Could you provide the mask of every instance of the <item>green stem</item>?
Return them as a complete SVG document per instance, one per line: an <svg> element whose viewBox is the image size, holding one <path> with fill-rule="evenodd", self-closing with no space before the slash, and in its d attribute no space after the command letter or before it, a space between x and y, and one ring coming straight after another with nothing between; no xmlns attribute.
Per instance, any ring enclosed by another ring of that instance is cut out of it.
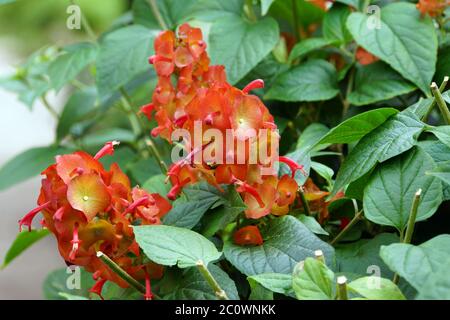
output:
<svg viewBox="0 0 450 320"><path fill-rule="evenodd" d="M163 18L160 12L157 4L155 0L148 0L148 2L151 8L153 14L156 19L157 19L158 23L163 30L167 30L168 28L168 27Z"/></svg>
<svg viewBox="0 0 450 320"><path fill-rule="evenodd" d="M445 122L448 125L450 125L450 112L443 98L439 88L438 87L434 81L430 87L433 94L435 98L436 103L438 106Z"/></svg>
<svg viewBox="0 0 450 320"><path fill-rule="evenodd" d="M333 245L339 241L348 231L349 230L360 220L362 216L363 210L362 210L358 212L357 212L353 218L348 224L330 243L330 245Z"/></svg>
<svg viewBox="0 0 450 320"><path fill-rule="evenodd" d="M310 208L307 200L304 194L304 191L302 187L300 187L298 191L302 202L305 213L308 216L312 215L311 214Z"/></svg>
<svg viewBox="0 0 450 320"><path fill-rule="evenodd" d="M257 21L257 18L255 13L253 9L253 0L246 0L245 3L244 7L244 11L249 19L250 21L255 22Z"/></svg>
<svg viewBox="0 0 450 320"><path fill-rule="evenodd" d="M124 270L106 255L103 252L99 251L97 253L97 257L115 273L131 286L140 292L144 294L146 293L146 288L139 282L132 277Z"/></svg>
<svg viewBox="0 0 450 320"><path fill-rule="evenodd" d="M225 291L221 288L219 284L207 268L202 260L199 260L196 265L198 269L209 285L213 290L217 298L221 300L229 300L229 299Z"/></svg>
<svg viewBox="0 0 450 320"><path fill-rule="evenodd" d="M140 136L143 132L139 120L136 115L132 108L130 99L126 92L123 88L120 88L121 98L123 108L126 113L128 117L133 131L136 136Z"/></svg>
<svg viewBox="0 0 450 320"><path fill-rule="evenodd" d="M136 136L140 136L144 131L144 126L134 111L131 105L131 100L123 87L120 90L122 102L122 105L129 119L133 131ZM154 143L150 137L146 137L145 142L146 146L148 146L153 155L157 161L163 173L166 173L168 169Z"/></svg>
<svg viewBox="0 0 450 320"><path fill-rule="evenodd" d="M426 122L431 113L434 108L436 104L436 100L434 97L428 108L426 114L422 117L422 121L424 121ZM445 78L444 76L443 83L442 81L440 88L439 86L439 91L442 92L444 91L446 87L449 80L449 78L447 75Z"/></svg>
<svg viewBox="0 0 450 320"><path fill-rule="evenodd" d="M46 109L47 109L52 116L57 120L59 119L59 116L55 109L49 104L48 100L47 100L45 95L41 96L41 101Z"/></svg>
<svg viewBox="0 0 450 320"><path fill-rule="evenodd" d="M81 23L88 36L90 37L93 42L96 42L97 38L97 37L89 23L89 22L86 17L81 10ZM80 6L73 0L71 0L71 4Z"/></svg>
<svg viewBox="0 0 450 320"><path fill-rule="evenodd" d="M420 188L415 194L408 221L407 229L406 230L406 234L403 240L403 243L405 243L409 244L411 241L413 233L417 215L418 208L420 200L422 190Z"/></svg>
<svg viewBox="0 0 450 320"><path fill-rule="evenodd" d="M148 147L149 147L157 161L160 168L163 173L167 173L168 169L167 165L166 164L162 158L152 139L151 139L148 137L146 137L145 142Z"/></svg>
<svg viewBox="0 0 450 320"><path fill-rule="evenodd" d="M347 285L347 278L344 276L340 276L337 278L338 292L338 300L348 300Z"/></svg>
<svg viewBox="0 0 450 320"><path fill-rule="evenodd" d="M323 263L324 265L325 263L325 258L322 250L316 250L314 253L316 260L317 260Z"/></svg>
<svg viewBox="0 0 450 320"><path fill-rule="evenodd" d="M351 93L353 89L353 82L356 68L353 67L350 71L348 82L348 85L346 91L345 99L343 102L343 106L342 117L344 120L344 118L348 111L350 107L349 96Z"/></svg>

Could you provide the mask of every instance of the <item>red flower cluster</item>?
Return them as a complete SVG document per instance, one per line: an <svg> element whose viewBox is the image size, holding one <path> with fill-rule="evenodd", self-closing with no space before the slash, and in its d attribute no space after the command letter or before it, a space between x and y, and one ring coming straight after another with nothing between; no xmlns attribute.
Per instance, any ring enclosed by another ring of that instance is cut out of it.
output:
<svg viewBox="0 0 450 320"><path fill-rule="evenodd" d="M416 6L417 8L420 12L422 16L426 15L427 14L431 17L437 17L443 14L445 8L449 6L450 5L450 1L448 0L419 0L419 1Z"/></svg>
<svg viewBox="0 0 450 320"><path fill-rule="evenodd" d="M108 280L116 283L123 288L129 285L106 266L96 255L99 250L105 254L137 280L162 277L162 267L152 263L145 262L136 243L131 225L140 225L159 224L161 217L171 209L170 203L158 194L150 194L139 187L131 188L130 181L115 162L107 172L98 160L106 154L113 155L115 142L109 142L93 157L82 151L56 157L56 162L41 173L45 175L38 200L38 206L19 221L20 229L25 225L31 230L32 219L41 211L44 217L41 223L56 236L60 253L67 263L82 266L88 271L93 273L94 279L98 281L91 290L100 295L103 284Z"/></svg>
<svg viewBox="0 0 450 320"><path fill-rule="evenodd" d="M273 138L278 142L279 138L273 117L259 98L248 93L254 89L264 87L263 80L255 80L241 90L231 85L227 81L224 66L210 66L210 62L200 29L190 27L187 23L179 26L178 39L172 31L161 32L155 40L155 55L148 60L153 64L158 76L158 82L153 94L151 103L140 109L151 120L154 113L158 126L151 131L153 136L160 136L172 142L171 134L177 129L183 129L190 133L194 131L195 123L200 123L203 129L213 129L227 136L227 132L232 132L233 148L223 142L218 151L214 140L203 135L200 148L189 142L185 147L189 153L187 157L173 164L170 168L168 174L173 186L168 195L169 199L175 199L185 185L204 180L218 188L223 184L235 184L247 206L246 217L256 219L272 213L277 215L286 214L296 197L298 186L294 178L294 172L303 168L287 158L267 152L269 159L259 159L258 164L249 162L250 147L256 145L256 150L271 150ZM275 173L263 175L260 169L270 167L276 160L287 163L293 171L292 176L286 175L278 179ZM198 153L209 153L220 153L220 161L192 161ZM244 161L237 161L239 151L235 148L239 142L245 142ZM264 144L261 139L255 139L247 132L256 132L258 136L262 130L267 134Z"/></svg>

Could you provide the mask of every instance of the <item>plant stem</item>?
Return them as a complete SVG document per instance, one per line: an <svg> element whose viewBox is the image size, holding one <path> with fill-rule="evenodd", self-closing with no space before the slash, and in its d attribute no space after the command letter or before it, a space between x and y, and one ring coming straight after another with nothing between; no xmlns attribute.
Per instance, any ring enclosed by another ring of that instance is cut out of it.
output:
<svg viewBox="0 0 450 320"><path fill-rule="evenodd" d="M127 114L134 133L136 136L140 136L144 131L144 127L142 123L134 111L131 105L131 100L123 87L120 90L122 103L124 110ZM149 148L159 165L163 173L166 173L168 169L154 143L150 137L145 137L145 143Z"/></svg>
<svg viewBox="0 0 450 320"><path fill-rule="evenodd" d="M344 229L340 231L338 235L330 242L330 245L333 245L338 242L339 238L340 240L344 234L345 235L347 231L351 229L361 218L363 211L362 209L361 211L357 212L353 218Z"/></svg>
<svg viewBox="0 0 450 320"><path fill-rule="evenodd" d="M347 113L350 106L350 103L348 99L353 89L353 83L355 72L355 68L353 67L350 71L348 82L348 86L347 86L345 98L343 102L343 108L342 115L342 119L344 119L344 118Z"/></svg>
<svg viewBox="0 0 450 320"><path fill-rule="evenodd" d="M257 18L255 13L253 9L253 0L246 0L245 3L244 7L244 11L249 19L250 21L255 22L257 21Z"/></svg>
<svg viewBox="0 0 450 320"><path fill-rule="evenodd" d="M309 216L311 215L311 213L308 202L304 194L304 192L303 187L300 187L298 191L300 195L301 200L303 205L304 210L306 215Z"/></svg>
<svg viewBox="0 0 450 320"><path fill-rule="evenodd" d="M419 189L415 194L408 221L407 229L406 230L406 234L403 240L403 243L409 244L411 241L413 233L417 215L418 208L420 201L422 190L423 189Z"/></svg>
<svg viewBox="0 0 450 320"><path fill-rule="evenodd" d="M322 250L316 250L314 253L316 260L317 260L323 263L324 265L325 263L325 258Z"/></svg>
<svg viewBox="0 0 450 320"><path fill-rule="evenodd" d="M148 0L148 2L151 8L153 14L156 19L157 19L158 23L163 30L167 30L168 28L168 27L163 18L160 12L157 4L155 0Z"/></svg>
<svg viewBox="0 0 450 320"><path fill-rule="evenodd" d="M157 161L159 166L160 166L161 170L164 174L167 173L168 169L167 165L166 164L162 158L153 141L148 137L146 137L145 142L146 144L152 152Z"/></svg>
<svg viewBox="0 0 450 320"><path fill-rule="evenodd" d="M420 189L415 193L414 197L408 220L408 224L406 230L406 235L404 230L403 229L400 233L400 242L402 243L409 244L411 241L414 230L417 215L418 207L419 206L422 189ZM398 274L396 272L392 280L394 284L398 284L400 278Z"/></svg>
<svg viewBox="0 0 450 320"><path fill-rule="evenodd" d="M347 285L347 278L344 276L339 276L337 279L338 291L338 297L337 295L338 300L348 300Z"/></svg>
<svg viewBox="0 0 450 320"><path fill-rule="evenodd" d="M124 270L106 255L102 252L101 251L97 251L97 257L114 272L131 286L140 292L144 294L146 293L146 288L140 283L132 277Z"/></svg>
<svg viewBox="0 0 450 320"><path fill-rule="evenodd" d="M133 131L136 136L139 136L143 131L139 122L139 120L136 115L132 108L130 99L126 92L123 88L120 88L121 98L123 108L125 112L126 112L130 122Z"/></svg>
<svg viewBox="0 0 450 320"><path fill-rule="evenodd" d="M97 37L89 23L89 22L86 17L82 12L80 9L81 15L81 23L88 36L90 37L92 41L96 42L97 41ZM71 0L71 4L79 6L74 0Z"/></svg>
<svg viewBox="0 0 450 320"><path fill-rule="evenodd" d="M297 5L296 1L298 0L290 0L292 1L293 19L295 31L295 35L297 42L300 41L301 37L299 24L299 20L297 12Z"/></svg>
<svg viewBox="0 0 450 320"><path fill-rule="evenodd" d="M46 109L47 109L52 116L57 120L59 119L59 116L55 109L49 104L48 100L47 100L45 95L42 95L41 97L41 101Z"/></svg>
<svg viewBox="0 0 450 320"><path fill-rule="evenodd" d="M207 268L202 260L198 260L196 264L198 269L202 275L208 283L213 290L217 298L221 300L229 300L229 299L225 291L221 288L219 284Z"/></svg>
<svg viewBox="0 0 450 320"><path fill-rule="evenodd" d="M433 82L430 87L433 94L435 98L436 103L438 106L445 122L448 125L450 125L450 112L443 98L439 88L438 88L436 83L434 82Z"/></svg>
<svg viewBox="0 0 450 320"><path fill-rule="evenodd" d="M427 121L428 118L434 108L434 107L436 104L436 100L434 97L426 113L422 118L422 121ZM447 75L445 78L444 76L443 83L442 81L440 88L439 86L439 91L442 92L444 91L446 87L449 80L449 78Z"/></svg>

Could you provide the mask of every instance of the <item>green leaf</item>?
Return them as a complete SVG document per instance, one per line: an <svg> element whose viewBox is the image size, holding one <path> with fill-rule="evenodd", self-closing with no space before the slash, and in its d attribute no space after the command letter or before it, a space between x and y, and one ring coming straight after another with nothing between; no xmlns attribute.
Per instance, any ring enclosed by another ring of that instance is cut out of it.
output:
<svg viewBox="0 0 450 320"><path fill-rule="evenodd" d="M75 295L73 295L69 293L63 292L59 292L58 295L66 300L90 300L86 297Z"/></svg>
<svg viewBox="0 0 450 320"><path fill-rule="evenodd" d="M5 268L7 265L23 252L32 245L37 242L41 239L50 234L49 229L39 229L41 230L24 231L20 232L6 253L1 269Z"/></svg>
<svg viewBox="0 0 450 320"><path fill-rule="evenodd" d="M401 77L397 72L383 62L380 61L375 63L364 66L358 66L357 69L354 89L347 98L352 105L359 106L366 105L385 100L404 94L408 93L416 89L415 85Z"/></svg>
<svg viewBox="0 0 450 320"><path fill-rule="evenodd" d="M433 133L440 141L450 147L450 125L445 125L447 126L443 126L433 127L426 130L427 131Z"/></svg>
<svg viewBox="0 0 450 320"><path fill-rule="evenodd" d="M262 274L258 274L248 277L249 281L251 279L255 281L267 289L273 292L279 293L288 296L295 297L292 287L292 277L290 274L272 273L264 273Z"/></svg>
<svg viewBox="0 0 450 320"><path fill-rule="evenodd" d="M83 118L90 112L95 108L97 94L96 89L92 88L87 89L82 91L77 91L71 95L66 103L59 119L56 132L57 134L57 139L60 140L70 133L72 127Z"/></svg>
<svg viewBox="0 0 450 320"><path fill-rule="evenodd" d="M81 140L82 144L86 147L98 147L104 145L108 141L112 141L114 140L126 143L131 143L135 141L136 137L132 131L127 129L110 127L112 128L106 128L97 130L94 132L84 135Z"/></svg>
<svg viewBox="0 0 450 320"><path fill-rule="evenodd" d="M371 110L357 115L344 121L329 131L317 144L340 143L349 143L357 141L382 124L390 117L398 112L395 108L380 108L379 109Z"/></svg>
<svg viewBox="0 0 450 320"><path fill-rule="evenodd" d="M246 206L241 197L234 187L230 185L226 189L226 193L223 197L225 198L223 205L217 208L206 217L202 223L204 223L204 226L202 230L202 234L208 237L213 236L217 231L222 230L229 224L235 220L239 214L245 210Z"/></svg>
<svg viewBox="0 0 450 320"><path fill-rule="evenodd" d="M332 41L328 39L322 38L308 38L302 40L295 45L292 49L289 55L288 62L290 64L296 59L304 56L311 52L329 45L332 44Z"/></svg>
<svg viewBox="0 0 450 320"><path fill-rule="evenodd" d="M440 49L438 53L438 56L436 68L436 73L434 77L435 81L439 84L443 81L444 77L449 75L450 65L450 46L447 45L447 46Z"/></svg>
<svg viewBox="0 0 450 320"><path fill-rule="evenodd" d="M379 275L388 278L393 275L389 268L385 265L380 257L379 252L381 246L391 244L399 241L398 237L394 234L390 233L381 233L374 238L369 240L368 239L364 239L348 244L344 244L336 246L336 261L337 266L336 271L344 273L352 273L362 275L370 274L377 270L372 268L374 267L379 268L380 273Z"/></svg>
<svg viewBox="0 0 450 320"><path fill-rule="evenodd" d="M89 294L88 290L93 286L95 282L92 278L92 274L85 271L80 267L76 267L75 271L72 271L70 267L59 269L50 273L46 278L43 284L43 291L45 299L50 300L62 300L67 299L66 293L73 297L74 296L89 298Z"/></svg>
<svg viewBox="0 0 450 320"><path fill-rule="evenodd" d="M312 123L305 128L301 134L298 140L296 145L296 149L310 150L316 145L319 140L329 132L329 128L323 124L319 123Z"/></svg>
<svg viewBox="0 0 450 320"><path fill-rule="evenodd" d="M256 281L251 278L248 278L248 280L250 287L251 292L248 298L248 300L274 300L274 296L273 292L263 286Z"/></svg>
<svg viewBox="0 0 450 320"><path fill-rule="evenodd" d="M327 12L324 17L323 24L323 32L324 38L337 43L338 44L343 44L348 42L352 40L352 37L345 24L347 19L351 12L349 7L342 5L334 4Z"/></svg>
<svg viewBox="0 0 450 320"><path fill-rule="evenodd" d="M326 61L322 60L310 60L290 70L283 73L275 79L273 85L265 95L265 99L270 99L284 101L311 101L328 100L334 97L338 94L337 79L337 74L333 65Z"/></svg>
<svg viewBox="0 0 450 320"><path fill-rule="evenodd" d="M419 87L425 94L430 95L429 85L434 74L437 57L437 51L438 45L436 33L431 19L427 16L421 17L420 13L412 3L392 3L382 8L380 15L381 19L379 28L373 25L375 15L371 16L357 12L351 14L347 21L347 26L357 43L365 49L390 65L393 69L397 71L405 78L411 81Z"/></svg>
<svg viewBox="0 0 450 320"><path fill-rule="evenodd" d="M64 48L65 53L57 57L50 65L48 71L52 87L57 91L58 91L66 84L73 80L86 66L95 61L98 51L98 47L94 43L82 42Z"/></svg>
<svg viewBox="0 0 450 320"><path fill-rule="evenodd" d="M0 169L0 190L4 190L20 182L27 180L27 179L37 175L41 172L53 162L56 155L65 153L70 151L64 148L56 146L49 146L47 147L40 147L29 149L16 156L5 164Z"/></svg>
<svg viewBox="0 0 450 320"><path fill-rule="evenodd" d="M424 98L420 98L419 101L414 104L410 106L405 110L404 111L408 110L410 112L414 113L418 118L422 119L426 114L433 100L434 99L429 98L425 99Z"/></svg>
<svg viewBox="0 0 450 320"><path fill-rule="evenodd" d="M412 148L416 141L418 135L422 132L424 125L415 115L409 112L401 112L388 119L388 120L362 138L349 154L342 165L337 175L335 184L332 193L333 196L347 184L354 181L372 169L377 162L383 162Z"/></svg>
<svg viewBox="0 0 450 320"><path fill-rule="evenodd" d="M157 193L163 196L167 194L170 190L171 186L170 183L165 184L166 176L167 175L161 174L157 174L148 179L143 185L142 187L146 190L151 193Z"/></svg>
<svg viewBox="0 0 450 320"><path fill-rule="evenodd" d="M401 231L406 227L415 193L420 189L422 190L416 221L421 221L433 215L442 201L442 186L440 181L436 178L425 174L429 170L433 169L435 165L433 159L427 154L419 148L415 148L385 163L374 171L366 187L363 200L365 216L370 221L383 225L394 226Z"/></svg>
<svg viewBox="0 0 450 320"><path fill-rule="evenodd" d="M236 15L229 15L218 20L212 25L209 36L209 53L213 64L217 64L224 65L227 71L227 78L230 83L234 84L240 80L262 60L275 46L278 42L279 38L278 24L273 18L269 17L264 18L252 23L247 21Z"/></svg>
<svg viewBox="0 0 450 320"><path fill-rule="evenodd" d="M374 276L369 277L364 277L353 281L348 284L348 289L370 300L405 300L404 296L398 287L390 280Z"/></svg>
<svg viewBox="0 0 450 320"><path fill-rule="evenodd" d="M149 225L147 226L137 226L133 228L137 242L149 259L157 263L170 266L177 265L181 268L196 266L197 262L201 260L205 265L220 258L221 254L216 248L214 244L201 235L193 231L177 227L161 225Z"/></svg>
<svg viewBox="0 0 450 320"><path fill-rule="evenodd" d="M224 247L224 252L226 259L245 275L250 276L263 273L277 273L290 274L296 263L303 260L309 256L313 256L315 250L322 250L329 264L333 261L334 251L332 247L318 238L306 227L298 220L291 216L284 216L270 221L261 231L264 241L261 246L240 246L233 243L231 239L225 242Z"/></svg>
<svg viewBox="0 0 450 320"><path fill-rule="evenodd" d="M386 246L382 246L380 252L380 256L388 266L402 278L409 282L413 287L419 291L429 282L429 277L434 274L438 273L440 266L450 259L450 253L448 249L450 246L450 235L440 235L417 246L409 244L397 243Z"/></svg>
<svg viewBox="0 0 450 320"><path fill-rule="evenodd" d="M139 25L134 25L116 30L106 35L100 44L100 50L97 59L97 84L100 96L103 97L109 93L113 92L126 84L138 75L146 71L150 72L150 67L148 63L148 57L153 54L153 42L158 32Z"/></svg>
<svg viewBox="0 0 450 320"><path fill-rule="evenodd" d="M208 283L200 273L197 268L189 268L184 271L181 279L173 290L173 292L163 298L170 300L218 300ZM239 296L235 284L223 270L217 266L211 263L208 267L209 270L221 287L227 294L228 298L232 300L239 300Z"/></svg>
<svg viewBox="0 0 450 320"><path fill-rule="evenodd" d="M333 289L334 283L334 273L324 264L320 261L314 258L309 257L297 265L293 271L292 280L292 286L298 300L330 300L334 299Z"/></svg>
<svg viewBox="0 0 450 320"><path fill-rule="evenodd" d="M304 214L300 214L297 218L311 231L316 234L325 235L329 235L329 233L322 228L322 227L317 221L314 217L305 215Z"/></svg>
<svg viewBox="0 0 450 320"><path fill-rule="evenodd" d="M450 259L448 259L440 265L435 273L434 273L427 278L427 282L424 283L416 299L421 300L450 300L450 279L448 276L448 271L450 267Z"/></svg>
<svg viewBox="0 0 450 320"><path fill-rule="evenodd" d="M172 208L163 218L163 223L166 225L174 226L191 229L197 224L206 212L213 204L220 199L216 196L212 196L212 197L208 195L204 198L200 197L196 199L186 199L180 198L175 201Z"/></svg>
<svg viewBox="0 0 450 320"><path fill-rule="evenodd" d="M434 168L431 170L426 172L427 175L431 175L436 177L438 178L448 185L450 185L450 161L446 161L448 162L443 162L439 164Z"/></svg>

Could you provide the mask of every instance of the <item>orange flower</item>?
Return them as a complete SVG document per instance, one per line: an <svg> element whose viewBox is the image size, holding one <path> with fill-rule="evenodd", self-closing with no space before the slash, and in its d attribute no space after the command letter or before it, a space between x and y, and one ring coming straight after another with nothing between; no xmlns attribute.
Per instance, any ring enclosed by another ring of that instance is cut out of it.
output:
<svg viewBox="0 0 450 320"><path fill-rule="evenodd" d="M431 17L437 17L443 14L444 11L446 7L450 5L450 1L448 0L419 0L419 1L416 6L417 8L420 12L422 17L427 14Z"/></svg>
<svg viewBox="0 0 450 320"><path fill-rule="evenodd" d="M257 226L253 226L252 225L241 228L234 233L233 238L235 243L239 245L247 246L250 245L254 245L258 246L263 244L263 239L259 230Z"/></svg>
<svg viewBox="0 0 450 320"><path fill-rule="evenodd" d="M373 55L369 52L364 49L365 48L359 47L358 48L356 52L356 60L362 65L368 65L373 63L379 60L379 58Z"/></svg>
<svg viewBox="0 0 450 320"><path fill-rule="evenodd" d="M56 163L51 165L42 172L44 176L38 202L38 207L30 211L19 223L20 227L27 226L30 231L33 218L41 211L44 217L44 224L56 237L60 254L68 263L84 266L86 270L92 272L97 283L90 291L100 294L106 280L112 281L123 287L129 286L120 277L106 267L96 256L96 251L102 251L134 277L138 280L144 280L146 271L153 275L154 264L142 263L139 248L134 239L133 229L129 225L138 224L159 224L161 217L171 209L170 203L158 194L150 194L146 191L137 187L132 189L128 178L121 170L117 164L112 164L109 171L105 170L103 166L98 160L103 156L113 154L115 142L109 142L93 157L82 151L56 157Z"/></svg>

